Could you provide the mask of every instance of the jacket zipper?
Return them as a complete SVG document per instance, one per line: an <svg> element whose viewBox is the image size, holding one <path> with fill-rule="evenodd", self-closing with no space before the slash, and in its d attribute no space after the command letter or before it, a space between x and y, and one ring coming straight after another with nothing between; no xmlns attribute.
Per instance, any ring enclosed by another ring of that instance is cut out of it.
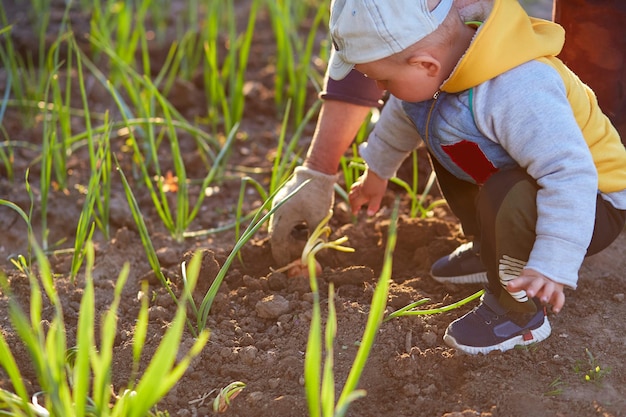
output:
<svg viewBox="0 0 626 417"><path fill-rule="evenodd" d="M437 90L434 94L433 97L433 101L429 110L425 126L425 134L424 141L426 144L426 146L430 148L429 136L430 124L432 113L436 104L436 102L440 95L441 90Z"/></svg>

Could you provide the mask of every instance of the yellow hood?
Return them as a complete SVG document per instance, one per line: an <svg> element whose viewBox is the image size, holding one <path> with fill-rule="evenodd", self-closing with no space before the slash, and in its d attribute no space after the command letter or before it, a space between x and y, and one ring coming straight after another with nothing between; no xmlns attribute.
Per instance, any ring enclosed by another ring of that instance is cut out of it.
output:
<svg viewBox="0 0 626 417"><path fill-rule="evenodd" d="M559 54L563 46L565 33L560 25L546 20L529 17L520 5L517 0L480 0L475 3L462 9L461 13L466 21L471 20L483 21L470 46L449 78L442 87L443 92L455 93L466 90L488 80L521 64L537 58L555 56Z"/></svg>

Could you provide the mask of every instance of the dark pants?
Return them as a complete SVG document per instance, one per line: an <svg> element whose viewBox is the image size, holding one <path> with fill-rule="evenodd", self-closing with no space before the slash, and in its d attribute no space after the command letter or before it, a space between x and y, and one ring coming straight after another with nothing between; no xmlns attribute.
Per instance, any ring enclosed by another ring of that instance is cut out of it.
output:
<svg viewBox="0 0 626 417"><path fill-rule="evenodd" d="M504 307L513 311L530 311L535 309L535 303L525 298L525 294L510 294L504 290L499 271L500 264L510 259L511 270L515 271L516 260L527 261L535 241L536 209L536 195L538 188L536 182L521 169L499 171L491 176L483 186L478 186L456 178L447 171L435 160L431 158L441 191L451 209L460 220L465 234L473 237L475 242L479 243L481 259L487 270L490 291L496 295ZM617 209L597 195L595 224L592 239L587 251L587 256L597 253L609 246L624 229L626 222L626 211Z"/></svg>

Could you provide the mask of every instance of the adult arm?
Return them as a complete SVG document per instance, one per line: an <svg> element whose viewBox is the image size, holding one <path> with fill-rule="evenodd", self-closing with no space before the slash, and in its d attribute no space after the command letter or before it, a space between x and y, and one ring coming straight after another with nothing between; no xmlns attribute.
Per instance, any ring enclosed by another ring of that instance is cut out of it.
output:
<svg viewBox="0 0 626 417"><path fill-rule="evenodd" d="M352 142L363 121L373 106L379 105L383 92L378 89L374 82L356 71L352 71L345 79L339 82L326 78L325 90L319 95L324 101L318 117L316 128L303 165L296 168L294 175L278 192L273 201L273 205L283 201L286 196L307 180L309 181L301 190L277 209L271 217L268 230L273 257L277 264L284 265L300 256L305 242L298 238L300 229L306 228L311 232L331 210L334 202L334 185L337 179L337 170L341 158Z"/></svg>
<svg viewBox="0 0 626 417"><path fill-rule="evenodd" d="M358 130L371 109L381 105L383 92L379 90L374 81L366 77L360 72L353 70L342 80L338 81L325 77L325 88L320 94L320 98L324 100L319 114L315 131L303 165L308 168L327 174L336 174L340 160L354 139Z"/></svg>

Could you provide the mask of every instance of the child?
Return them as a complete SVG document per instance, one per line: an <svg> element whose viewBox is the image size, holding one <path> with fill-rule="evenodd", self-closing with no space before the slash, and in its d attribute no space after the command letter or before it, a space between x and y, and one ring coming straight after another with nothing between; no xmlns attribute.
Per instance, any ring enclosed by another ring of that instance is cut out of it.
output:
<svg viewBox="0 0 626 417"><path fill-rule="evenodd" d="M329 66L329 76L339 81L354 68L374 80L391 95L374 130L360 150L368 168L349 193L353 212L367 204L369 215L377 211L389 180L409 153L418 145L417 136L426 143L446 201L465 227L473 228L481 259L487 270L488 289L477 308L450 324L443 338L448 345L470 354L502 350L543 340L552 332L544 306L550 303L555 314L565 305L564 287L575 288L583 258L607 247L624 228L626 221L626 151L614 127L600 110L593 92L555 57L563 47L564 33L558 24L529 17L515 0L482 0L465 9L456 9L453 0L332 0L330 30L334 48Z"/></svg>

